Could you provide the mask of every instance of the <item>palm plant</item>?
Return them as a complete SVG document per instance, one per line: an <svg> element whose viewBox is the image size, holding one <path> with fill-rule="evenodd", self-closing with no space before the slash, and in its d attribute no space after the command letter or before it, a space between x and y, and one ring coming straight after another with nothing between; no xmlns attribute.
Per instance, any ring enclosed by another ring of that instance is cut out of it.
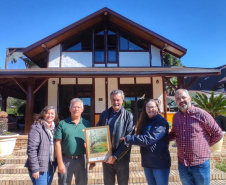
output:
<svg viewBox="0 0 226 185"><path fill-rule="evenodd" d="M203 109L213 116L215 118L219 117L220 116L226 116L226 97L222 94L221 94L218 96L214 96L214 92L212 90L211 95L209 99L204 93L200 93L196 92L196 97L192 97L192 99L195 103L195 105Z"/></svg>

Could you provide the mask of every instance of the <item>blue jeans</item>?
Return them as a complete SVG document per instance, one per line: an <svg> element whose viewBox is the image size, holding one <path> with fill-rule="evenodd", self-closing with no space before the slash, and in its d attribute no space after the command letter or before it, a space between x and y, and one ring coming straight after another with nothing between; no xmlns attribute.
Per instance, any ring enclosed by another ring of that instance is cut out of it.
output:
<svg viewBox="0 0 226 185"><path fill-rule="evenodd" d="M50 169L46 172L41 172L39 173L39 177L40 178L36 179L32 177L32 173L33 172L29 171L29 175L32 181L33 185L51 185L53 178L54 174L54 170L52 169Z"/></svg>
<svg viewBox="0 0 226 185"><path fill-rule="evenodd" d="M203 163L199 165L195 166L185 166L184 164L180 164L180 162L178 166L180 177L181 180L183 185L209 185L210 183L210 163L209 159Z"/></svg>
<svg viewBox="0 0 226 185"><path fill-rule="evenodd" d="M148 184L149 185L168 185L169 177L170 168L157 169L151 168L145 168L144 166L144 171Z"/></svg>

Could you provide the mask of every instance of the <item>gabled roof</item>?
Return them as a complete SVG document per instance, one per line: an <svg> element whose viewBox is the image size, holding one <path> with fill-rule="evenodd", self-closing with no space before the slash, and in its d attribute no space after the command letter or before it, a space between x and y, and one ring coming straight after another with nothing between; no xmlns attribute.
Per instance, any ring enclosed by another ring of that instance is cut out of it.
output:
<svg viewBox="0 0 226 185"><path fill-rule="evenodd" d="M144 27L136 23L117 13L105 7L102 9L76 22L49 36L29 46L23 50L23 54L35 62L38 61L40 54L45 53L45 47L49 49L57 45L73 36L94 26L102 22L106 21L115 25L142 39L143 39L155 46L161 49L165 47L164 51L169 53L179 58L186 54L187 51L188 50L171 41Z"/></svg>
<svg viewBox="0 0 226 185"><path fill-rule="evenodd" d="M221 75L216 76L212 76L206 75L206 77L200 77L187 89L192 90L207 90L211 91L216 89L215 88L221 84L225 84L226 82L226 65L224 65L214 69L222 70L221 71ZM187 78L186 80L185 78L185 84L187 84L192 80L191 78Z"/></svg>

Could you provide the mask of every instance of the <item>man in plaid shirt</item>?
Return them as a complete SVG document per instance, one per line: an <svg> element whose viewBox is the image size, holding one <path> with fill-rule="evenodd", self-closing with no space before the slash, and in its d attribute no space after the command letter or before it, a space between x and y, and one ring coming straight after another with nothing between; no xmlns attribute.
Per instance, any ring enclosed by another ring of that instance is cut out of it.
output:
<svg viewBox="0 0 226 185"><path fill-rule="evenodd" d="M180 89L175 92L175 97L179 110L173 117L173 127L169 135L170 141L176 139L177 146L178 150L178 167L181 181L183 185L209 185L210 181L210 160L209 162L210 154L210 147L220 140L224 136L221 129L210 114L203 110L192 105L191 104L191 98L187 90L183 89Z"/></svg>

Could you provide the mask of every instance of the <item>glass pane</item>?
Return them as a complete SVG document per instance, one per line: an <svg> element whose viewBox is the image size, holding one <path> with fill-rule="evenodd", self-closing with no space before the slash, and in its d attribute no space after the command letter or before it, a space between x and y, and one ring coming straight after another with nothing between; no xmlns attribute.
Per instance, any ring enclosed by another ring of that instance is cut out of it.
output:
<svg viewBox="0 0 226 185"><path fill-rule="evenodd" d="M104 51L95 51L95 62L104 62Z"/></svg>
<svg viewBox="0 0 226 185"><path fill-rule="evenodd" d="M86 32L70 39L65 42L62 43L62 49L67 51L84 51L91 50L92 48L92 33L93 32L90 31Z"/></svg>
<svg viewBox="0 0 226 185"><path fill-rule="evenodd" d="M124 108L129 111L133 113L134 116L135 114L135 97L125 97L123 104Z"/></svg>
<svg viewBox="0 0 226 185"><path fill-rule="evenodd" d="M82 114L82 117L87 120L91 120L91 116L90 118L91 114L90 115L91 111L91 98L79 98L83 101L84 109L84 110Z"/></svg>
<svg viewBox="0 0 226 185"><path fill-rule="evenodd" d="M108 30L108 35L116 35L116 33L112 31Z"/></svg>
<svg viewBox="0 0 226 185"><path fill-rule="evenodd" d="M81 51L82 49L82 45L80 41L79 43L69 48L68 51Z"/></svg>
<svg viewBox="0 0 226 185"><path fill-rule="evenodd" d="M129 42L129 50L142 50L144 49L131 42Z"/></svg>
<svg viewBox="0 0 226 185"><path fill-rule="evenodd" d="M128 44L128 40L123 37L120 37L120 50L128 50L129 49Z"/></svg>
<svg viewBox="0 0 226 185"><path fill-rule="evenodd" d="M105 67L105 64L100 64L96 63L95 65L94 63L94 67Z"/></svg>
<svg viewBox="0 0 226 185"><path fill-rule="evenodd" d="M108 62L107 67L118 67L118 65L116 64L109 63Z"/></svg>
<svg viewBox="0 0 226 185"><path fill-rule="evenodd" d="M117 46L117 36L115 35L108 35L108 50L111 49L112 49L116 50Z"/></svg>
<svg viewBox="0 0 226 185"><path fill-rule="evenodd" d="M116 51L108 51L108 62L115 62L116 60Z"/></svg>
<svg viewBox="0 0 226 185"><path fill-rule="evenodd" d="M95 39L94 42L95 46L95 50L101 49L102 50L103 49L104 51L104 35L95 35Z"/></svg>
<svg viewBox="0 0 226 185"><path fill-rule="evenodd" d="M99 31L101 32L96 33L96 35L104 35L104 31Z"/></svg>

